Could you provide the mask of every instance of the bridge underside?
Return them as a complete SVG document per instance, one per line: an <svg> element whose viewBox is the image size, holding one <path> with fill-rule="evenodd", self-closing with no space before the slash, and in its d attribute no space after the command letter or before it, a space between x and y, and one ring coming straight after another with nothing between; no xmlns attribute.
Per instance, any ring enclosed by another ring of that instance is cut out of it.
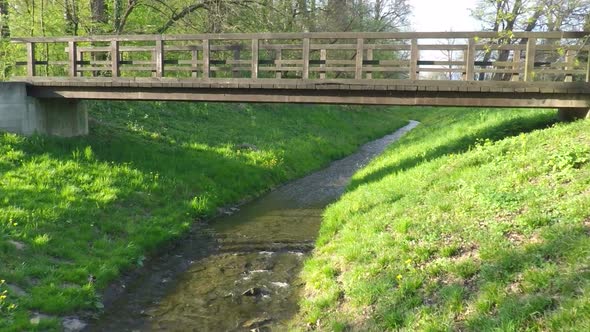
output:
<svg viewBox="0 0 590 332"><path fill-rule="evenodd" d="M46 80L42 78L20 80L27 83L27 95L42 99L83 99L128 100L247 102L292 103L352 104L369 105L411 105L434 106L555 108L590 108L590 84L583 82L532 82L456 81L427 81L423 80L409 81L398 81L356 80L354 85L350 81L328 80L282 80L278 84L276 80L218 79L205 80L153 79L147 78L137 79L89 78L57 80L53 78Z"/></svg>

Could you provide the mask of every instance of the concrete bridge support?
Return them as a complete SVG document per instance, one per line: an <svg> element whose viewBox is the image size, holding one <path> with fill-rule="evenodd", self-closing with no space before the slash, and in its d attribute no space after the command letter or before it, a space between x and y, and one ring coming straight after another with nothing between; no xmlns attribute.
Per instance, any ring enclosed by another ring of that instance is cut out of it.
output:
<svg viewBox="0 0 590 332"><path fill-rule="evenodd" d="M17 83L7 82L5 83L0 83L0 131L6 131L24 135L31 135L35 133L55 136L66 137L80 136L88 134L88 115L84 105L77 100L59 99L39 99L27 96L26 83Z"/></svg>
<svg viewBox="0 0 590 332"><path fill-rule="evenodd" d="M560 121L572 121L580 119L590 119L590 109L586 108L561 108L559 109L558 110L558 117Z"/></svg>

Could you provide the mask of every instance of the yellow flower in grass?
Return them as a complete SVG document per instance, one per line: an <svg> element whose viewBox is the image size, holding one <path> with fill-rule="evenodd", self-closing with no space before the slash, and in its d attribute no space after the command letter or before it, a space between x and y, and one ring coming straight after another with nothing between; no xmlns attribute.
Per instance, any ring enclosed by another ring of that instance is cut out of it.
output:
<svg viewBox="0 0 590 332"><path fill-rule="evenodd" d="M400 274L399 273L396 277L397 280L400 281L402 280L403 276Z"/></svg>

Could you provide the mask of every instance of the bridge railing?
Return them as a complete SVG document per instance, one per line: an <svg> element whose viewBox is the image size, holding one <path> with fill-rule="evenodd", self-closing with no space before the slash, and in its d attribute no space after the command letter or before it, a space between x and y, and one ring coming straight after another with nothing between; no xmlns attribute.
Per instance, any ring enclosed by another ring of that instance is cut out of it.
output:
<svg viewBox="0 0 590 332"><path fill-rule="evenodd" d="M586 32L517 32L502 35L490 32L407 32L403 33L273 33L239 34L152 35L75 37L16 38L12 41L25 45L22 61L16 63L24 69L24 76L30 79L41 77L95 78L100 77L125 78L151 77L202 80L227 79L262 79L286 82L290 79L338 81L397 80L466 80L557 81L590 81L590 45Z"/></svg>

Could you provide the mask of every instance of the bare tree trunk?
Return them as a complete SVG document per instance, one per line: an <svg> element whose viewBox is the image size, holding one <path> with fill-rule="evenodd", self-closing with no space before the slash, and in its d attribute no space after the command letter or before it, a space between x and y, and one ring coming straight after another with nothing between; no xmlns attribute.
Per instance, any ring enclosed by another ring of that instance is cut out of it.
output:
<svg viewBox="0 0 590 332"><path fill-rule="evenodd" d="M122 5L121 0L113 0L113 31L118 32L120 29L122 16Z"/></svg>
<svg viewBox="0 0 590 332"><path fill-rule="evenodd" d="M326 12L327 16L328 26L326 30L331 31L348 31L354 19L349 11L349 0L329 0L326 6Z"/></svg>
<svg viewBox="0 0 590 332"><path fill-rule="evenodd" d="M0 0L0 38L6 39L10 38L10 28L8 23L8 19L9 11L8 13L9 4L8 0Z"/></svg>
<svg viewBox="0 0 590 332"><path fill-rule="evenodd" d="M91 18L93 25L91 29L91 33L98 33L102 32L103 28L101 25L108 22L108 18L106 14L106 7L105 0L91 0L90 4L91 14Z"/></svg>
<svg viewBox="0 0 590 332"><path fill-rule="evenodd" d="M65 0L64 3L65 11L66 25L65 29L66 33L73 35L77 35L78 33L79 22L78 15L78 6L76 0Z"/></svg>

